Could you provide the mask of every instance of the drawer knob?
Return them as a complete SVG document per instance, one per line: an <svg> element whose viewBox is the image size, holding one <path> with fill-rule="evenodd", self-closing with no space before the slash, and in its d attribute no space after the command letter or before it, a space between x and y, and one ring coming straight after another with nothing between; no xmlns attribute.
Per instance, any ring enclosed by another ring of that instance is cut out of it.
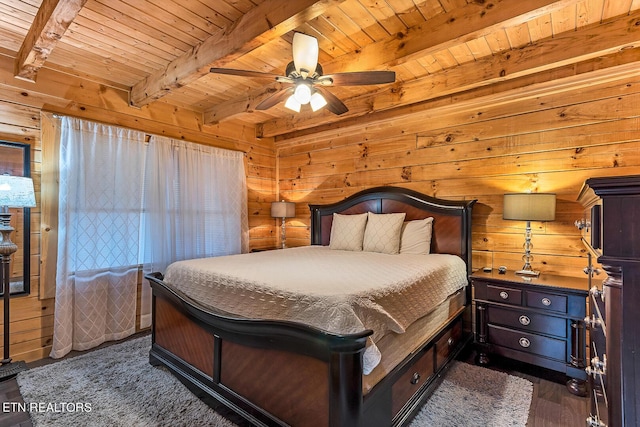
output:
<svg viewBox="0 0 640 427"><path fill-rule="evenodd" d="M415 372L412 376L410 383L414 385L418 383L421 376L420 375L418 372Z"/></svg>
<svg viewBox="0 0 640 427"><path fill-rule="evenodd" d="M499 295L501 298L505 300L509 298L509 294L505 291L501 291Z"/></svg>
<svg viewBox="0 0 640 427"><path fill-rule="evenodd" d="M531 341L526 338L522 337L519 341L520 346L524 348L528 348L529 347L531 343L529 342Z"/></svg>
<svg viewBox="0 0 640 427"><path fill-rule="evenodd" d="M454 345L455 341L453 338L454 337L450 337L449 339L448 337L447 344L450 348L451 347Z"/></svg>
<svg viewBox="0 0 640 427"><path fill-rule="evenodd" d="M548 298L543 298L542 300L542 304L546 306L550 306L551 304L551 300Z"/></svg>
<svg viewBox="0 0 640 427"><path fill-rule="evenodd" d="M522 325L526 326L530 324L530 319L528 316L524 315L523 315L519 317L519 321Z"/></svg>

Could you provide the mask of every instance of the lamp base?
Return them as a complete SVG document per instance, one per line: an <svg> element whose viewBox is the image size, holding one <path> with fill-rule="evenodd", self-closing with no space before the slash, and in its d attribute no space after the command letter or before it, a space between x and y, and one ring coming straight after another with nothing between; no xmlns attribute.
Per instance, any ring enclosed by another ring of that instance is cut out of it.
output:
<svg viewBox="0 0 640 427"><path fill-rule="evenodd" d="M524 270L519 270L515 271L515 274L518 275L532 277L537 277L540 275L540 271L526 270L522 269Z"/></svg>
<svg viewBox="0 0 640 427"><path fill-rule="evenodd" d="M23 371L28 370L26 363L23 361L16 362L11 362L0 365L0 381L1 381L15 377L19 373Z"/></svg>

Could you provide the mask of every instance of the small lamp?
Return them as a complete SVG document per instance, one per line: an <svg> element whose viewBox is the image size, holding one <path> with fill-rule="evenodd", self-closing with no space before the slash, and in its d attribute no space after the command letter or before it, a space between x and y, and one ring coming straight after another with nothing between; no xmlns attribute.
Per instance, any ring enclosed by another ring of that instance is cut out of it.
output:
<svg viewBox="0 0 640 427"><path fill-rule="evenodd" d="M10 318L9 314L10 304L10 265L11 255L17 251L17 245L11 241L10 234L15 230L10 224L11 214L7 208L27 208L36 206L32 178L6 175L0 175L0 231L1 235L0 246L1 269L0 280L2 286L4 309L4 356L0 366L0 380L11 377L26 369L26 365L24 361L11 363L9 348L10 343L9 336Z"/></svg>
<svg viewBox="0 0 640 427"><path fill-rule="evenodd" d="M515 272L516 274L521 275L537 277L540 271L534 271L531 266L531 262L533 258L530 253L532 248L531 239L531 228L530 221L551 221L555 220L556 201L556 195L552 193L509 193L504 195L503 206L503 219L508 220L515 220L526 221L525 243L524 244L525 253L523 257L524 265L522 269Z"/></svg>
<svg viewBox="0 0 640 427"><path fill-rule="evenodd" d="M281 244L283 249L286 248L286 239L285 222L285 218L295 217L295 203L291 202L286 202L283 200L280 202L272 202L271 207L271 217L276 218L282 218L281 229Z"/></svg>

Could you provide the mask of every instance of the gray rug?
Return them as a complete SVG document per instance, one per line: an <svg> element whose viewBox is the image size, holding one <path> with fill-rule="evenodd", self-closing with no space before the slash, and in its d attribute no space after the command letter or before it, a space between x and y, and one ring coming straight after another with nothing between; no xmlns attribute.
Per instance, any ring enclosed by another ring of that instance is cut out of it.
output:
<svg viewBox="0 0 640 427"><path fill-rule="evenodd" d="M35 427L104 426L148 427L153 426L201 426L234 427L233 423L220 416L197 398L166 370L153 367L147 362L151 338L147 336L104 348L20 373L17 378L22 395ZM526 426L533 387L530 381L456 361L441 384L412 423L410 427L443 426ZM15 410L24 410L15 406Z"/></svg>

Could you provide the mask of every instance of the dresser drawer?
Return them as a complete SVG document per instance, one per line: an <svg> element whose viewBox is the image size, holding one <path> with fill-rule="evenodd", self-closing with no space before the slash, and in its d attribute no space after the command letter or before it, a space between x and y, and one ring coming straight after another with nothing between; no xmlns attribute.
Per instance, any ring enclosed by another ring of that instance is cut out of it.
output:
<svg viewBox="0 0 640 427"><path fill-rule="evenodd" d="M562 361L566 361L566 340L561 340L525 332L513 330L489 324L488 327L488 337L491 344L509 348L545 357Z"/></svg>
<svg viewBox="0 0 640 427"><path fill-rule="evenodd" d="M395 416L402 408L405 404L422 386L434 372L434 347L431 347L426 351L413 362L411 366L392 386L392 411Z"/></svg>
<svg viewBox="0 0 640 427"><path fill-rule="evenodd" d="M530 291L526 291L527 301L527 306L535 308L563 313L567 313L567 297L564 295L558 295L544 292Z"/></svg>
<svg viewBox="0 0 640 427"><path fill-rule="evenodd" d="M522 290L506 287L491 285L487 285L487 300L497 302L516 305L522 305Z"/></svg>
<svg viewBox="0 0 640 427"><path fill-rule="evenodd" d="M567 320L563 318L554 317L524 310L510 309L492 306L488 308L488 323L495 324L520 329L525 331L538 332L556 336L560 338L567 338Z"/></svg>
<svg viewBox="0 0 640 427"><path fill-rule="evenodd" d="M462 318L454 323L452 327L436 342L436 369L438 369L442 366L449 356L455 349L460 341L462 334Z"/></svg>

